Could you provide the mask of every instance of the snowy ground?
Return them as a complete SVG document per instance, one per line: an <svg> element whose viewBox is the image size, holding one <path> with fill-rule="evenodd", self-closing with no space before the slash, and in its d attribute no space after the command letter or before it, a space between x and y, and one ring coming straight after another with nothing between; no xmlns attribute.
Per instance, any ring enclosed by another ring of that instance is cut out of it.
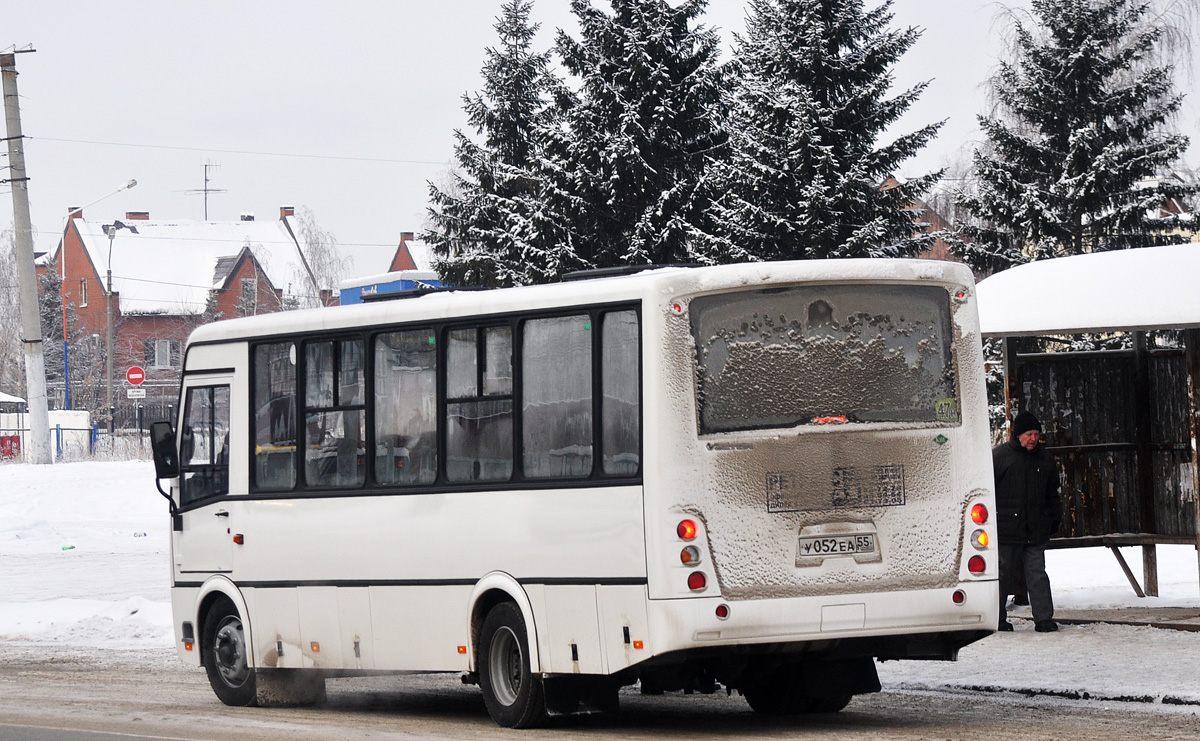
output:
<svg viewBox="0 0 1200 741"><path fill-rule="evenodd" d="M167 504L153 488L153 469L149 461L57 464L53 466L0 464L0 644L49 644L95 656L97 649L161 650L164 656L173 656L169 596ZM959 662L888 662L880 666L881 681L887 687L923 690L1013 692L1117 702L1183 704L1182 711L1200 713L1200 675L1191 661L1200 653L1200 633L1102 624L1067 626L1055 634L1035 634L1029 621L1017 621L1016 632L995 635L963 650ZM1160 598L1137 599L1107 549L1075 549L1048 553L1048 565L1059 610L1123 607L1200 607L1196 550L1189 546L1159 546ZM1140 551L1128 548L1127 561L1140 566Z"/></svg>

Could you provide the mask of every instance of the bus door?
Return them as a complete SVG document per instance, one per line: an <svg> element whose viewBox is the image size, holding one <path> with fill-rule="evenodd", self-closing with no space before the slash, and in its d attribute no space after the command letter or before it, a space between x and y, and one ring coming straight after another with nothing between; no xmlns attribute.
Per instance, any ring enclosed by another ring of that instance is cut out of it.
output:
<svg viewBox="0 0 1200 741"><path fill-rule="evenodd" d="M229 572L232 568L234 514L229 503L230 403L231 377L205 376L187 379L183 396L183 411L177 433L179 440L179 507L182 529L174 532L174 551L176 566L180 573Z"/></svg>

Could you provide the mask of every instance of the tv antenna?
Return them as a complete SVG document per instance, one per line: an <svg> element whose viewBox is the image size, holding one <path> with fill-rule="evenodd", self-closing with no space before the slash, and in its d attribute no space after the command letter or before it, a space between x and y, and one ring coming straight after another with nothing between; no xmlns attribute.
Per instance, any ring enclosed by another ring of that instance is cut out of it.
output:
<svg viewBox="0 0 1200 741"><path fill-rule="evenodd" d="M210 187L210 169L216 170L221 166L210 161L204 164L204 188L184 191L188 195L200 194L204 194L204 220L208 221L208 197L209 193L220 193L227 192L227 189L219 189Z"/></svg>

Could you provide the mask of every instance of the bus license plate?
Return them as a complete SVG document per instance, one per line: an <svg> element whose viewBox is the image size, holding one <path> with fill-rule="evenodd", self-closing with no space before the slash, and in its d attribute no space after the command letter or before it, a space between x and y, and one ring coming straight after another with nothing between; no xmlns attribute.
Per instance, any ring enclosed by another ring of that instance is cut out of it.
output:
<svg viewBox="0 0 1200 741"><path fill-rule="evenodd" d="M812 537L800 537L799 542L799 554L800 558L842 555L872 554L876 551L875 538L874 534L855 534L851 535Z"/></svg>

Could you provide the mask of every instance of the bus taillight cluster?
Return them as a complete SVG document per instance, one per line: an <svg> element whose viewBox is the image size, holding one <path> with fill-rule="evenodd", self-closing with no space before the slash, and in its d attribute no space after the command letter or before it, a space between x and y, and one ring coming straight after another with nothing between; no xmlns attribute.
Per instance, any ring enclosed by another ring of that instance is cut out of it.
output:
<svg viewBox="0 0 1200 741"><path fill-rule="evenodd" d="M697 544L689 544L682 547L679 557L682 565L689 567L697 567L701 562L701 551ZM691 519L684 519L679 522L676 529L676 533L679 539L689 543L697 538L699 531L696 521ZM688 573L686 580L687 588L694 592L704 591L707 587L707 577L703 570L693 570Z"/></svg>
<svg viewBox="0 0 1200 741"><path fill-rule="evenodd" d="M971 545L978 551L986 550L990 543L990 538L987 532L981 526L972 531L969 539ZM982 526L987 524L990 514L986 505L982 503L976 503L970 509L970 520L974 525ZM972 575L983 575L987 568L987 561L981 554L975 554L968 559L967 568Z"/></svg>

